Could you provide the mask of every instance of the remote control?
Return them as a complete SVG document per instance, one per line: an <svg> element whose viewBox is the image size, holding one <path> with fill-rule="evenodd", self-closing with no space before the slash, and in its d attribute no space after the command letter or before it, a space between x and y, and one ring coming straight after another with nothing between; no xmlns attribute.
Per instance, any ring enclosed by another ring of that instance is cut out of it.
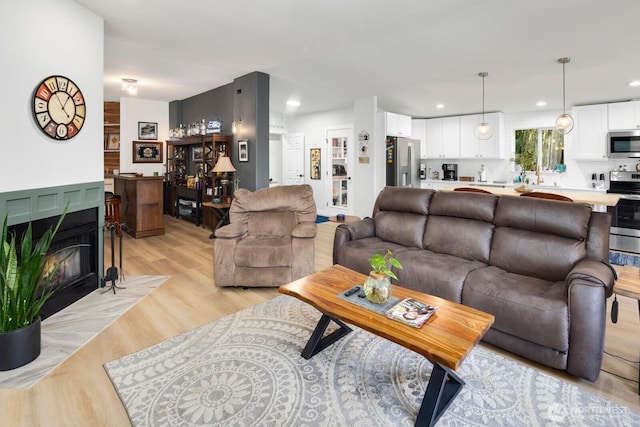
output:
<svg viewBox="0 0 640 427"><path fill-rule="evenodd" d="M349 296L359 291L360 290L360 286L354 286L354 287L348 290L343 294L348 297Z"/></svg>

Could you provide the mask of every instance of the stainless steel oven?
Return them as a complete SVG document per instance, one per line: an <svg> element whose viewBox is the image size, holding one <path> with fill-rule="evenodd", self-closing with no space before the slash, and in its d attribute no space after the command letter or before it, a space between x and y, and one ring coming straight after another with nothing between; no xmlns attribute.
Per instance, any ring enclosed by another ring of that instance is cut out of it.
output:
<svg viewBox="0 0 640 427"><path fill-rule="evenodd" d="M608 193L622 194L616 206L606 208L612 214L612 219L610 241L610 249L628 252L640 253L640 172L629 172L615 171L610 173L610 186Z"/></svg>

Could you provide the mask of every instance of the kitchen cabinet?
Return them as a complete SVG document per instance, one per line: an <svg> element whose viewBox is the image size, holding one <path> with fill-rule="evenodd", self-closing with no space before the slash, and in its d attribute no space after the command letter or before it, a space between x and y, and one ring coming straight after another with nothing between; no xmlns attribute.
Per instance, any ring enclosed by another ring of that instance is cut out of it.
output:
<svg viewBox="0 0 640 427"><path fill-rule="evenodd" d="M482 122L483 118L482 114L463 116L460 117L460 158L489 159L501 159L504 157L502 148L503 142L502 140L504 117L503 113L489 113L484 115L484 120L489 123L493 130L493 136L486 140L480 140L475 135L475 127Z"/></svg>
<svg viewBox="0 0 640 427"><path fill-rule="evenodd" d="M608 108L607 104L598 104L594 105L582 106L572 108L572 114L574 121L574 129L564 137L566 150L569 145L569 150L572 154L572 159L585 160L608 160L607 153L606 137L608 130Z"/></svg>
<svg viewBox="0 0 640 427"><path fill-rule="evenodd" d="M428 119L426 122L426 158L460 158L460 117L447 117L445 118Z"/></svg>
<svg viewBox="0 0 640 427"><path fill-rule="evenodd" d="M170 139L166 145L167 172L166 195L172 201L168 205L168 213L179 218L187 219L199 226L202 221L202 202L225 196L232 197L232 173L215 173L211 171L216 164L219 157L223 155L231 158L231 137L226 135L214 134L213 135L193 136Z"/></svg>
<svg viewBox="0 0 640 427"><path fill-rule="evenodd" d="M608 130L623 130L636 129L640 128L640 101L629 101L627 102L612 103L608 104Z"/></svg>
<svg viewBox="0 0 640 427"><path fill-rule="evenodd" d="M123 229L135 238L139 238L164 234L163 217L163 183L164 177L160 176L141 177L123 174L114 176L115 193L121 197L121 220L123 224Z"/></svg>
<svg viewBox="0 0 640 427"><path fill-rule="evenodd" d="M387 112L385 113L386 135L390 136L409 137L411 136L411 117L394 113Z"/></svg>
<svg viewBox="0 0 640 427"><path fill-rule="evenodd" d="M420 148L421 148L420 152L422 157L425 158L426 156L426 133L427 119L411 119L411 132L412 138L420 140Z"/></svg>

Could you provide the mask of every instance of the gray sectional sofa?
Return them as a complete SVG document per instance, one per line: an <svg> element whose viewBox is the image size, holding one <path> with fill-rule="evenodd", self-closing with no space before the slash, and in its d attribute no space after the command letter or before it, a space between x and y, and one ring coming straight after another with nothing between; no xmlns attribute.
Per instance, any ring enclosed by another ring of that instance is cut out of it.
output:
<svg viewBox="0 0 640 427"><path fill-rule="evenodd" d="M484 341L529 359L591 381L597 380L602 362L605 330L606 300L613 292L615 272L608 263L610 217L608 213L593 212L590 205L525 197L488 195L464 192L439 192L423 189L386 187L377 198L371 218L338 226L334 237L333 261L367 275L370 269L368 259L375 253L385 253L389 248L405 269L395 271L402 286L455 301L493 314L496 320Z"/></svg>

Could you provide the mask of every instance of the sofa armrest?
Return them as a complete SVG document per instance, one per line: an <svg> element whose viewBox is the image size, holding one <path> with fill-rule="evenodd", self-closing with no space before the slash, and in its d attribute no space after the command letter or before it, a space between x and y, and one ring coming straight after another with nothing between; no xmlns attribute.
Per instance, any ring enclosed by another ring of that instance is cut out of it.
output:
<svg viewBox="0 0 640 427"><path fill-rule="evenodd" d="M576 283L593 286L603 286L605 291L605 297L607 298L611 296L613 292L613 287L617 276L614 269L608 263L593 259L583 259L577 263L567 276L565 280L568 290Z"/></svg>
<svg viewBox="0 0 640 427"><path fill-rule="evenodd" d="M606 320L606 298L611 295L615 278L615 272L607 263L594 259L584 259L577 264L567 276L566 280L569 316L570 320L569 340L570 344L567 362L567 372L573 375L593 381L598 378L603 357Z"/></svg>
<svg viewBox="0 0 640 427"><path fill-rule="evenodd" d="M340 225L336 228L334 237L333 258L334 263L336 263L338 252L342 246L349 241L375 236L375 226L372 218L366 218L362 220Z"/></svg>
<svg viewBox="0 0 640 427"><path fill-rule="evenodd" d="M295 238L314 238L317 233L317 223L309 221L304 221L306 222L301 222L294 227L292 231L292 236Z"/></svg>
<svg viewBox="0 0 640 427"><path fill-rule="evenodd" d="M233 239L241 237L248 233L248 228L246 224L241 222L237 222L226 225L215 230L215 237L225 239Z"/></svg>

